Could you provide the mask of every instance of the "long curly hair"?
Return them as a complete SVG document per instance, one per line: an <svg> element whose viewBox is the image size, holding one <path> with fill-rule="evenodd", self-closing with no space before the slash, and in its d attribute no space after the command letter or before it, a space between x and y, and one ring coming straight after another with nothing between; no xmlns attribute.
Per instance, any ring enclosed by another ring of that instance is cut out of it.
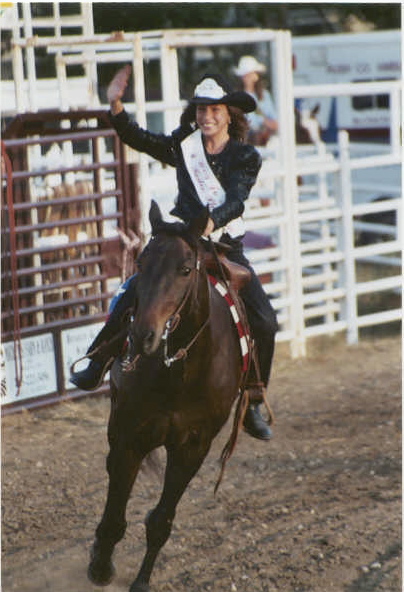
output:
<svg viewBox="0 0 404 592"><path fill-rule="evenodd" d="M243 111L236 107L227 105L231 120L229 127L229 136L244 144L247 137L249 126L247 119ZM181 126L187 126L189 125L197 127L196 118L196 105L190 103L184 110L181 116L180 122Z"/></svg>

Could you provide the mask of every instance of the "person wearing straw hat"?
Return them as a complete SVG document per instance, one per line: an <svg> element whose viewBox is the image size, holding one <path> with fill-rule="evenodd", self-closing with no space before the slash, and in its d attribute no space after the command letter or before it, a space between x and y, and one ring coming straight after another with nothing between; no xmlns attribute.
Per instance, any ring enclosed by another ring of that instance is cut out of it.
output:
<svg viewBox="0 0 404 592"><path fill-rule="evenodd" d="M244 421L244 428L251 436L264 440L270 440L272 433L267 421L262 417L259 408L264 399L265 389L269 379L275 344L275 336L278 326L275 312L258 278L243 252L242 238L245 232L242 217L245 202L257 178L261 165L261 156L253 146L245 144L244 140L248 127L245 114L254 111L256 104L254 98L244 91L233 91L222 78L214 75L205 75L196 87L193 96L182 114L179 127L169 135L153 133L140 127L126 111L121 100L125 91L131 72L130 65L118 71L108 88L107 94L110 104L110 119L121 140L129 146L176 168L178 191L175 206L170 213L186 223L200 214L202 208L209 207L210 215L203 235L207 237L219 231L220 241L228 245L229 250L226 254L230 260L245 266L251 271L251 281L239 292L246 309L251 332L257 347L258 364L262 383L247 385L250 401ZM123 286L106 323L90 347L87 356L91 361L85 370L71 373L71 381L82 390L93 390L100 385L114 358L121 352L123 344L117 337L124 328L123 318L135 299L136 275L128 279Z"/></svg>
<svg viewBox="0 0 404 592"><path fill-rule="evenodd" d="M277 133L278 129L277 117L275 107L270 92L264 87L262 75L266 70L266 66L258 61L254 56L246 55L240 58L238 65L233 71L241 80L243 85L244 91L250 94L255 100L257 104L257 108L253 113L249 113L247 117L250 127L248 141L255 145L261 146L265 145L271 136Z"/></svg>

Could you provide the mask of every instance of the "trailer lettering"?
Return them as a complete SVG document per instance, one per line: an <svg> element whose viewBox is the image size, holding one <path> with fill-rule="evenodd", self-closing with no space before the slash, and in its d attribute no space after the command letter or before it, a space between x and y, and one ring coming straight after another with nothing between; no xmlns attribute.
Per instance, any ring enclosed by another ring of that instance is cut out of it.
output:
<svg viewBox="0 0 404 592"><path fill-rule="evenodd" d="M380 71L400 72L401 70L401 65L399 61L391 61L387 62L383 62L378 64L377 66L377 70Z"/></svg>
<svg viewBox="0 0 404 592"><path fill-rule="evenodd" d="M361 74L366 74L370 72L371 71L371 67L369 63L358 63L356 66L356 71Z"/></svg>
<svg viewBox="0 0 404 592"><path fill-rule="evenodd" d="M351 67L350 64L328 64L327 67L327 72L332 73L337 73L337 74L349 72L351 71Z"/></svg>
<svg viewBox="0 0 404 592"><path fill-rule="evenodd" d="M387 126L389 124L389 120L388 116L378 115L373 116L369 115L359 117L353 117L352 120L353 124L359 126L364 125L371 126L369 125L378 126L382 124Z"/></svg>

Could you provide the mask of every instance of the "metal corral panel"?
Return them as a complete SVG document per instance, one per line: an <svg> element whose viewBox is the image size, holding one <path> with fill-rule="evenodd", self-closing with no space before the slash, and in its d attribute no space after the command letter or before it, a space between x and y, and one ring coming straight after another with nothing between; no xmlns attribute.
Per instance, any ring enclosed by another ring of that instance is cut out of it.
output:
<svg viewBox="0 0 404 592"><path fill-rule="evenodd" d="M126 163L124 150L109 122L106 112L87 112L27 114L16 119L8 128L2 147L4 167L2 202L2 331L5 378L2 395L3 404L16 403L27 398L62 396L73 387L67 381L69 364L85 351L97 324L104 322L110 300L122 278L133 271L133 251L126 259L128 266L122 270L123 249L118 229L126 233L137 230L139 217L137 198L136 165Z"/></svg>

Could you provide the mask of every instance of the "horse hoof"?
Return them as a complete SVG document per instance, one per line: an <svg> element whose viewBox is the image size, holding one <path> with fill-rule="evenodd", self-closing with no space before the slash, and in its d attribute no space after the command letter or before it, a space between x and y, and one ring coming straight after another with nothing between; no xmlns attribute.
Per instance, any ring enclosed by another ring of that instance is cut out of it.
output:
<svg viewBox="0 0 404 592"><path fill-rule="evenodd" d="M111 582L115 574L115 569L111 561L108 565L103 565L102 567L96 566L92 563L89 565L87 574L90 581L94 584L98 586L108 586Z"/></svg>
<svg viewBox="0 0 404 592"><path fill-rule="evenodd" d="M110 584L115 574L115 569L113 564L110 559L106 560L101 560L101 558L95 554L93 549L91 553L91 557L87 573L88 579L94 584L98 586L106 586Z"/></svg>

